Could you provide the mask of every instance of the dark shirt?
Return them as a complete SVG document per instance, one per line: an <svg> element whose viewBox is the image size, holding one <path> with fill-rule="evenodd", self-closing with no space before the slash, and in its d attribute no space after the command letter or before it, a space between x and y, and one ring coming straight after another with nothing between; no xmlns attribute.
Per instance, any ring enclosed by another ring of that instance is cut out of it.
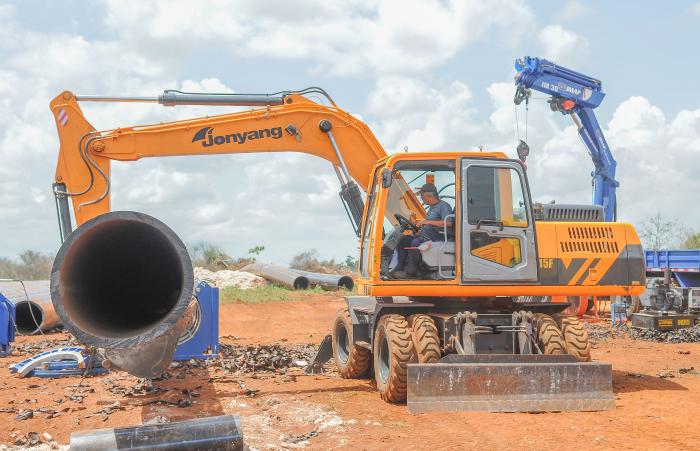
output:
<svg viewBox="0 0 700 451"><path fill-rule="evenodd" d="M425 219L433 221L444 221L447 216L452 214L452 207L446 202L442 200L428 208L427 214ZM420 234L431 241L443 241L445 237L441 234L444 230L443 226L438 227L431 225L424 225Z"/></svg>

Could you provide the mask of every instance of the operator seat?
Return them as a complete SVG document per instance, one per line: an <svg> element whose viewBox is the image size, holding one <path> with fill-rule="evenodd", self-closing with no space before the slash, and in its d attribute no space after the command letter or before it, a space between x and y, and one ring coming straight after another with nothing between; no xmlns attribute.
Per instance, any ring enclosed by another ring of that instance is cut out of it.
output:
<svg viewBox="0 0 700 451"><path fill-rule="evenodd" d="M433 271L441 270L443 274L454 274L456 263L455 239L456 215L454 216L452 227L447 227L447 235L443 241L429 241L422 243L419 249L421 253L422 260L421 265L423 269ZM455 214L456 206L451 213ZM441 230L440 234L444 236L444 234Z"/></svg>

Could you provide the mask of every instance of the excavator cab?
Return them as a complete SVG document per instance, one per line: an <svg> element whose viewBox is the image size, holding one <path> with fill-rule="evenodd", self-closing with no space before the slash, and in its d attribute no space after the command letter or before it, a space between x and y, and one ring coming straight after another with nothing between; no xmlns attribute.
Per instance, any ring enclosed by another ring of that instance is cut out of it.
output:
<svg viewBox="0 0 700 451"><path fill-rule="evenodd" d="M426 208L414 191L424 183L434 183L441 201L449 203L453 213L446 218L442 227L431 226L439 232L418 246L422 259L416 280L453 281L458 278L460 283L465 284L495 281L516 283L537 281L537 260L532 205L523 167L520 163L498 155L482 157L466 157L453 154L442 158L418 159L414 156L396 155L376 169L368 199L361 239L360 271L369 283L378 274L378 281L393 281L389 271L396 265L397 251L405 235L418 235L422 232L412 224L426 217ZM375 249L378 253L378 269L374 267Z"/></svg>

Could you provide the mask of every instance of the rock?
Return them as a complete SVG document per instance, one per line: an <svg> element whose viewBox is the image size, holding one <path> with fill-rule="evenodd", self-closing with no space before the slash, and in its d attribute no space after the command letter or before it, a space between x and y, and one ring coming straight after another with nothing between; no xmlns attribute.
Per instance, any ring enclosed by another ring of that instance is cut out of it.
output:
<svg viewBox="0 0 700 451"><path fill-rule="evenodd" d="M34 414L33 410L29 409L20 409L16 417L17 420L24 420L33 418L33 414Z"/></svg>

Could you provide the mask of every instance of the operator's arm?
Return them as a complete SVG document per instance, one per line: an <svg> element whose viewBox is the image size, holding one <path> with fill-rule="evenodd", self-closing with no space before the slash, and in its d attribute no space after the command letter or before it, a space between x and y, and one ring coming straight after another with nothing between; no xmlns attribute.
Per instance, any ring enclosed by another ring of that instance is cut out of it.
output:
<svg viewBox="0 0 700 451"><path fill-rule="evenodd" d="M448 218L446 217L452 214L452 210L446 202L440 201L441 202L430 209L425 219L416 222L416 225L421 226L428 225L443 228L447 222L447 227L452 227L454 223L453 217Z"/></svg>

